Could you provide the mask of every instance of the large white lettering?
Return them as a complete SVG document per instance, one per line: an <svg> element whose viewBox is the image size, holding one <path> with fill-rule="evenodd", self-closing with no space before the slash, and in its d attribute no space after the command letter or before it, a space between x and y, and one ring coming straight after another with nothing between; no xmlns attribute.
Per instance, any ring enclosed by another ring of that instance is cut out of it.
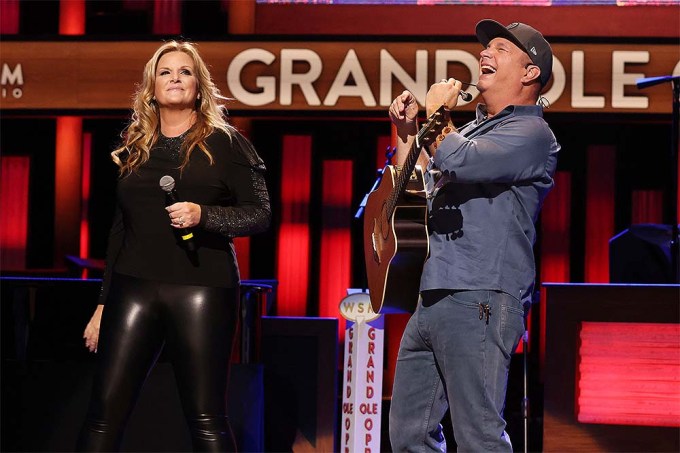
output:
<svg viewBox="0 0 680 453"><path fill-rule="evenodd" d="M0 78L0 97L4 99L10 96L15 99L20 99L23 95L23 91L22 87L24 83L22 67L20 63L15 65L13 71L7 63L3 63ZM8 90L7 85L14 86Z"/></svg>
<svg viewBox="0 0 680 453"><path fill-rule="evenodd" d="M379 55L359 54L357 49L351 48L343 55L338 71L325 64L325 55L318 50L309 48L283 48L278 55L263 48L250 48L238 53L231 61L227 69L227 81L230 94L244 105L254 107L269 105L280 106L347 108L347 98L353 98L352 103L360 108L386 107L392 102L395 92L403 88L412 92L420 104L424 104L426 93L432 83L455 74L458 78L475 86L479 78L478 59L472 52L454 49L428 50L414 48L411 53L405 54L386 49L374 49ZM603 86L601 82L602 72L597 70L602 61L590 62L586 51L577 49L566 55L571 59L570 75L557 57L553 57L553 74L551 88L542 96L551 104L557 104L569 89L569 108L574 110L619 109L649 109L649 98L643 94L634 94L630 86L638 79L646 75L642 72L635 72L626 65L644 65L649 63L651 51L611 50L611 84L606 90L612 93L593 92L592 85ZM20 65L13 67L3 63L2 72L3 85L23 83L23 76ZM367 72L359 56L364 59L378 58L379 66ZM473 95L473 101L467 102L459 101L459 106L478 101L479 91L473 86L463 88ZM680 63L673 62L672 72L677 76L680 72ZM460 74L460 68L456 69L452 65L462 66L470 74ZM412 64L405 64L410 58Z"/></svg>
<svg viewBox="0 0 680 453"><path fill-rule="evenodd" d="M635 85L636 79L645 77L645 73L625 73L625 65L628 63L649 63L649 51L613 51L612 56L612 107L617 108L648 108L648 98L645 96L625 96L624 91L626 85Z"/></svg>
<svg viewBox="0 0 680 453"><path fill-rule="evenodd" d="M255 83L257 87L263 90L259 93L252 93L245 89L241 80L241 73L245 66L253 62L261 62L267 65L271 65L276 59L274 54L266 50L257 48L245 50L236 55L229 66L227 72L227 84L233 96L240 101L247 105L254 106L260 106L275 102L276 98L276 78L272 76L256 76Z"/></svg>
<svg viewBox="0 0 680 453"><path fill-rule="evenodd" d="M428 52L425 50L418 50L415 52L416 70L416 76L414 80L399 64L387 50L381 48L380 55L380 105L385 106L389 106L394 98L392 94L392 78L395 77L403 85L405 89L413 93L420 104L424 105L426 95L429 87L427 77L427 64Z"/></svg>
<svg viewBox="0 0 680 453"><path fill-rule="evenodd" d="M605 105L605 96L587 96L584 94L585 80L585 67L584 62L585 60L583 51L574 51L572 54L572 79L571 102L572 107L577 108L603 108Z"/></svg>
<svg viewBox="0 0 680 453"><path fill-rule="evenodd" d="M351 48L345 56L331 87L324 100L324 105L331 106L335 106L340 96L356 96L361 97L364 105L368 107L376 106L376 102L367 79L355 51ZM355 85L347 85L350 75L354 81Z"/></svg>
<svg viewBox="0 0 680 453"><path fill-rule="evenodd" d="M7 63L2 64L2 71L0 77L0 85L24 85L22 67L20 63L16 65L12 71Z"/></svg>
<svg viewBox="0 0 680 453"><path fill-rule="evenodd" d="M308 49L283 49L281 52L281 66L280 99L281 105L292 105L292 85L298 85L302 92L308 105L313 106L319 106L321 102L312 84L321 74L323 67L321 59L317 53ZM293 66L296 61L305 61L309 66L309 70L305 73L293 73Z"/></svg>
<svg viewBox="0 0 680 453"><path fill-rule="evenodd" d="M550 89L542 95L548 102L550 104L555 104L564 91L566 86L566 72L563 65L561 63L557 58L553 56L553 60L552 77L553 81Z"/></svg>

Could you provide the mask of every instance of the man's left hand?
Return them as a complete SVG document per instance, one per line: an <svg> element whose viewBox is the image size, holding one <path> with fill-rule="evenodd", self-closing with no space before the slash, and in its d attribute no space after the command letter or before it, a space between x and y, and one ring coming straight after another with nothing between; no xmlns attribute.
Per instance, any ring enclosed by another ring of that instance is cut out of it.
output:
<svg viewBox="0 0 680 453"><path fill-rule="evenodd" d="M459 93L462 87L462 82L450 77L449 79L443 79L431 86L426 96L426 113L428 117L437 110L440 106L445 105L448 110L452 109L457 105Z"/></svg>

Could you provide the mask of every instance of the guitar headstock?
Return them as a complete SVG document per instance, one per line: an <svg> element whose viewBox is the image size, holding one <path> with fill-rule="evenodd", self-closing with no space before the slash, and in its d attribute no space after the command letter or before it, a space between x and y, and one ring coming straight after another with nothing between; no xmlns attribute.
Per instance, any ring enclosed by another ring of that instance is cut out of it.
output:
<svg viewBox="0 0 680 453"><path fill-rule="evenodd" d="M421 128L416 138L416 142L419 147L430 145L447 125L448 124L447 111L444 105L442 105L428 117L427 121Z"/></svg>

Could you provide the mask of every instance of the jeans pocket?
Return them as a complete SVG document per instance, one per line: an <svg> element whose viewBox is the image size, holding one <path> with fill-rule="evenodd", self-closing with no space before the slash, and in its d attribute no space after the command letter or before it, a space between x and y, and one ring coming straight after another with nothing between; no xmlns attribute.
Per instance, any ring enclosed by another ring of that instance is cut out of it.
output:
<svg viewBox="0 0 680 453"><path fill-rule="evenodd" d="M481 305L489 304L489 291L469 290L464 291L454 291L449 293L448 298L451 302L463 307L477 309Z"/></svg>
<svg viewBox="0 0 680 453"><path fill-rule="evenodd" d="M514 352L525 330L524 319L524 311L519 302L510 296L503 294L500 300L501 323L500 328L500 338L506 353L511 354Z"/></svg>

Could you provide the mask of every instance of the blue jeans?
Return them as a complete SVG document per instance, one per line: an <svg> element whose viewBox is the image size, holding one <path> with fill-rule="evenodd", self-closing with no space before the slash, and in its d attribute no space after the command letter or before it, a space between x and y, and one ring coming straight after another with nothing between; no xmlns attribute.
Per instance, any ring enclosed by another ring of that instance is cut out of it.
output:
<svg viewBox="0 0 680 453"><path fill-rule="evenodd" d="M493 291L463 291L433 290L423 292L422 299L404 331L398 355L389 420L390 441L394 452L446 451L446 442L440 422L449 408L458 451L513 451L505 429L506 423L502 416L503 412L511 356L525 330L523 308L519 301L507 294Z"/></svg>

